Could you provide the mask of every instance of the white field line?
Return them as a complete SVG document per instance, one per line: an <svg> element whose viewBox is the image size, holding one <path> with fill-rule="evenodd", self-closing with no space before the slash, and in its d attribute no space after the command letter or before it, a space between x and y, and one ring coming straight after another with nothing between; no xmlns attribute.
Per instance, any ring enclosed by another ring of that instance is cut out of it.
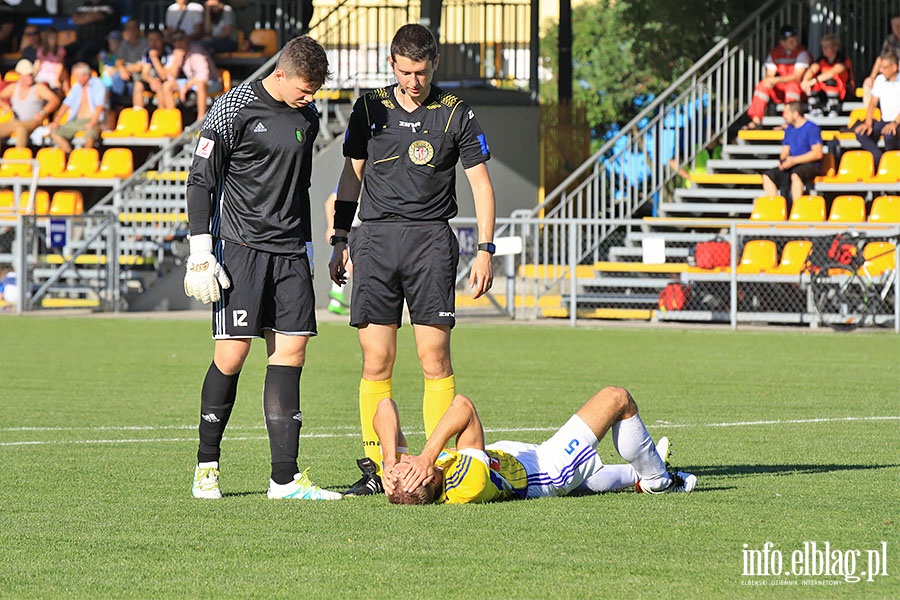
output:
<svg viewBox="0 0 900 600"><path fill-rule="evenodd" d="M658 421L647 425L651 429L659 427L673 428L744 427L845 422L863 422L900 420L900 416L865 416L857 417L765 420L710 423L671 423L664 421ZM72 444L109 444L181 442L196 442L196 436L185 438L148 438L69 440L38 440L7 442L0 442L0 447L9 446L57 445ZM41 427L0 428L0 433L14 432L105 431L151 431L174 430L196 430L197 425L183 426L136 426L74 427L70 428L58 427ZM355 437L359 435L357 427L345 426L333 428L337 430L350 430L345 432L317 433L301 434L303 439L321 439ZM486 428L485 433L554 432L557 427L529 427L527 428ZM267 440L267 435L258 436L224 437L228 441L250 441ZM228 431L241 430L263 430L265 426L233 426ZM422 435L424 431L412 431L411 435Z"/></svg>

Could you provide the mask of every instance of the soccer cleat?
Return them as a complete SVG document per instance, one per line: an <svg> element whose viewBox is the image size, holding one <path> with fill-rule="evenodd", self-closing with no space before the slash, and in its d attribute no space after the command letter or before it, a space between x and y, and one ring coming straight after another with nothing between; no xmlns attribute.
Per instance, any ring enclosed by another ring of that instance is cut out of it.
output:
<svg viewBox="0 0 900 600"><path fill-rule="evenodd" d="M293 481L287 484L278 484L270 479L267 495L269 499L290 499L313 500L335 500L343 498L340 493L325 490L315 485L308 477L309 467L301 473L296 474Z"/></svg>
<svg viewBox="0 0 900 600"><path fill-rule="evenodd" d="M340 315L349 315L349 309L338 301L334 299L331 299L327 307L328 312Z"/></svg>
<svg viewBox="0 0 900 600"><path fill-rule="evenodd" d="M344 493L345 496L359 496L379 494L385 492L380 478L377 474L377 465L369 458L357 459L357 464L363 475L353 486Z"/></svg>
<svg viewBox="0 0 900 600"><path fill-rule="evenodd" d="M219 476L218 463L216 461L207 463L199 463L195 468L192 490L193 497L204 499L221 499L222 495L219 484L218 477Z"/></svg>
<svg viewBox="0 0 900 600"><path fill-rule="evenodd" d="M649 489L643 489L639 480L635 486L635 490L639 493L659 494L670 493L691 493L696 486L697 482L697 475L679 471L669 471L669 475L671 480L670 485L663 489L656 491Z"/></svg>

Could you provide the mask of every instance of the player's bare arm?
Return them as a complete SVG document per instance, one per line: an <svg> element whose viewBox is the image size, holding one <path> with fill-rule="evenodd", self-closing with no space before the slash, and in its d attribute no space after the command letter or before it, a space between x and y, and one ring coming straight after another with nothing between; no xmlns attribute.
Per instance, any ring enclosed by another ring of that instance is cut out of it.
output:
<svg viewBox="0 0 900 600"><path fill-rule="evenodd" d="M464 170L468 179L473 193L478 229L478 242L493 242L495 221L495 198L493 188L488 169L485 162ZM492 266L492 253L479 251L473 264L469 279L469 286L472 291L473 298L478 298L491 289L493 281Z"/></svg>
<svg viewBox="0 0 900 600"><path fill-rule="evenodd" d="M420 455L404 457L404 463L411 463L410 467L403 478L403 489L408 492L415 490L419 485L429 483L434 475L434 464L441 452L455 436L457 440L457 450L470 449L485 450L483 427L474 405L468 397L458 394L440 420Z"/></svg>

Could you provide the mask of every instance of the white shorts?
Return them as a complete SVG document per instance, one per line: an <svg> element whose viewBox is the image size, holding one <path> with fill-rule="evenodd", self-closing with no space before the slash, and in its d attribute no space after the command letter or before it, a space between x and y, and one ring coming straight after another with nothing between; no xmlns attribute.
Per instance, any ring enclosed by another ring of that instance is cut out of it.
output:
<svg viewBox="0 0 900 600"><path fill-rule="evenodd" d="M598 441L595 435L579 416L573 415L566 424L549 439L539 445L510 441L503 441L491 444L486 448L501 450L514 456L524 467L528 476L527 498L531 498L567 495L602 468L603 464L596 452Z"/></svg>

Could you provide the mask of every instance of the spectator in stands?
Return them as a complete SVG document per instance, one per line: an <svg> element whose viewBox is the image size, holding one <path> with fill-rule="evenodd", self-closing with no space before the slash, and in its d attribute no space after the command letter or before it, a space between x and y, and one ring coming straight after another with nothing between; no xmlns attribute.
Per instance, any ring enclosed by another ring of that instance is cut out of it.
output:
<svg viewBox="0 0 900 600"><path fill-rule="evenodd" d="M838 116L841 104L845 98L849 89L853 89L854 85L851 60L840 51L840 40L837 34L827 34L821 38L822 55L805 71L801 88L808 98L810 116Z"/></svg>
<svg viewBox="0 0 900 600"><path fill-rule="evenodd" d="M58 30L54 27L49 27L43 31L42 42L37 51L37 60L35 64L35 81L44 83L56 93L62 96L67 88L65 78L65 70L64 66L66 53L65 49L58 44Z"/></svg>
<svg viewBox="0 0 900 600"><path fill-rule="evenodd" d="M75 62L92 63L97 55L106 45L106 37L112 30L117 29L118 21L118 11L110 0L86 0L86 2L77 8L71 19L76 26L76 40L66 47L66 65L71 68Z"/></svg>
<svg viewBox="0 0 900 600"><path fill-rule="evenodd" d="M780 32L780 44L770 51L765 63L766 76L756 86L747 114L751 121L745 125L744 129L755 129L760 127L769 100L777 102L797 102L801 100L802 90L800 86L804 73L812 61L805 47L800 44L797 30L792 25L785 25Z"/></svg>
<svg viewBox="0 0 900 600"><path fill-rule="evenodd" d="M212 58L201 44L190 42L186 35L181 32L176 32L173 37L174 48L172 59L166 68L170 76L163 86L163 93L170 96L177 93L182 104L186 106L189 91L194 91L196 95L197 120L202 121L206 112L208 99L210 94L222 91L221 78Z"/></svg>
<svg viewBox="0 0 900 600"><path fill-rule="evenodd" d="M167 65L172 59L173 48L165 43L162 32L154 30L146 34L148 46L142 57L140 78L134 81L133 100L133 107L144 107L144 92L147 88L156 95L156 103L158 108L174 108L174 100L171 94L164 94L163 85L168 78Z"/></svg>
<svg viewBox="0 0 900 600"><path fill-rule="evenodd" d="M107 91L101 79L92 75L90 66L86 63L80 62L74 65L72 69L74 84L63 102L63 106L54 119L50 126L51 137L55 145L68 154L72 151L71 141L79 131L85 133L84 147L92 149L99 139L101 121L107 108ZM63 124L63 120L69 115L68 121Z"/></svg>
<svg viewBox="0 0 900 600"><path fill-rule="evenodd" d="M129 19L124 25L121 33L122 39L118 46L116 64L118 73L113 77L122 80L125 84L125 93L133 96L134 81L140 79L142 68L142 58L148 47L147 41L140 29L139 23L134 19Z"/></svg>
<svg viewBox="0 0 900 600"><path fill-rule="evenodd" d="M234 12L231 6L220 0L207 0L205 7L203 37L202 42L212 54L223 52L234 52L237 48L237 43Z"/></svg>
<svg viewBox="0 0 900 600"><path fill-rule="evenodd" d="M791 202L804 194L805 187L820 173L823 154L823 145L820 128L814 123L806 119L801 102L791 102L784 107L783 116L786 126L778 166L763 173L763 188L766 195L781 195Z"/></svg>
<svg viewBox="0 0 900 600"><path fill-rule="evenodd" d="M26 26L26 22L27 16L13 11L13 7L7 7L0 4L0 32L0 54L14 53L20 50L18 41L24 34L22 33Z"/></svg>
<svg viewBox="0 0 900 600"><path fill-rule="evenodd" d="M15 72L19 75L19 79L14 83L0 90L0 107L12 112L15 118L10 121L0 124L0 139L4 140L11 135L15 135L15 142L17 147L27 147L30 134L38 127L42 125L45 118L50 118L60 105L60 99L46 84L34 82L34 65L26 59L20 59L15 66Z"/></svg>
<svg viewBox="0 0 900 600"><path fill-rule="evenodd" d="M180 31L186 34L192 39L198 39L203 36L204 10L203 5L199 3L186 0L174 0L176 1L167 8L165 19L165 25L166 39L170 41L172 36L176 31Z"/></svg>
<svg viewBox="0 0 900 600"><path fill-rule="evenodd" d="M900 124L900 76L898 76L898 57L892 52L881 54L879 61L881 73L875 80L872 90L872 97L867 107L867 113L864 121L854 127L854 132L863 149L872 153L877 166L883 151L878 147L878 137L883 137L885 151L900 149L900 136L898 136L898 124ZM875 107L880 107L881 113L881 121L875 121L874 116Z"/></svg>
<svg viewBox="0 0 900 600"><path fill-rule="evenodd" d="M867 107L871 98L872 88L877 77L881 72L881 56L890 53L892 53L900 59L900 12L891 13L890 20L891 33L885 38L879 55L874 62L869 75L864 81L863 85L864 93L864 102Z"/></svg>
<svg viewBox="0 0 900 600"><path fill-rule="evenodd" d="M19 51L24 59L26 59L33 63L37 60L37 53L41 43L41 33L38 27L33 25L27 25L23 31Z"/></svg>

